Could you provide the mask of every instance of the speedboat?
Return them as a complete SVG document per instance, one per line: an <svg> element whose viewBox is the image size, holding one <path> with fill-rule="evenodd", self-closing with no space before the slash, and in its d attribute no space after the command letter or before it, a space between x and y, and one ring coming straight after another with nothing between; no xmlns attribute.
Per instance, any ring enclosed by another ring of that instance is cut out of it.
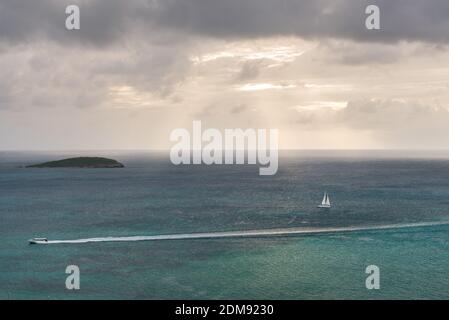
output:
<svg viewBox="0 0 449 320"><path fill-rule="evenodd" d="M29 244L46 244L48 243L48 239L46 238L34 238L29 240Z"/></svg>

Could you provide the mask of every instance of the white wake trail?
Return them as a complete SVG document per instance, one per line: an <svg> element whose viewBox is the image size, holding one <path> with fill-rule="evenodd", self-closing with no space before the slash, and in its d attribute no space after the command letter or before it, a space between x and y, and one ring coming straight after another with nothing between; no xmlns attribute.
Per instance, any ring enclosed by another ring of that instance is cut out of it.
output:
<svg viewBox="0 0 449 320"><path fill-rule="evenodd" d="M398 224L363 226L343 227L309 228L291 228L269 229L238 231L221 232L199 233L178 234L145 236L115 237L104 237L69 240L50 240L47 242L38 244L76 244L102 242L123 242L146 241L177 240L200 239L231 238L262 237L296 235L306 235L349 232L376 230L397 229L402 228L425 227L444 225L449 225L449 221L443 222L430 222L414 223Z"/></svg>

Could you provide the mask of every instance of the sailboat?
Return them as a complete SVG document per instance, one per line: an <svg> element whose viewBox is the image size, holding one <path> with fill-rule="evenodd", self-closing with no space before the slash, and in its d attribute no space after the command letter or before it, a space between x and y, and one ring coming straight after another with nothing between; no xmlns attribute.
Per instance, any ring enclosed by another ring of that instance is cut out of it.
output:
<svg viewBox="0 0 449 320"><path fill-rule="evenodd" d="M323 198L322 202L319 206L318 204L318 208L330 208L331 206L330 200L329 196L327 192L325 192Z"/></svg>

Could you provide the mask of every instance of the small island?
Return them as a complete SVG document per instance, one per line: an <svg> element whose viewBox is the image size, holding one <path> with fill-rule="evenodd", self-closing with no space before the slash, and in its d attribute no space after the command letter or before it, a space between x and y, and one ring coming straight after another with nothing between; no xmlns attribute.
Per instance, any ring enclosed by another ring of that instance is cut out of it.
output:
<svg viewBox="0 0 449 320"><path fill-rule="evenodd" d="M122 168L125 166L119 162L115 160L106 158L98 157L77 157L75 158L71 158L55 161L47 162L39 164L27 166L26 168Z"/></svg>

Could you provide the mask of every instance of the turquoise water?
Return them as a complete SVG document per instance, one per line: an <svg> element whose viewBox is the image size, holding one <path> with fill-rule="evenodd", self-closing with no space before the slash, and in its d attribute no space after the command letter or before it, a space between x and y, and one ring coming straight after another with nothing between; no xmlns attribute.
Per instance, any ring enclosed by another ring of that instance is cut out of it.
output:
<svg viewBox="0 0 449 320"><path fill-rule="evenodd" d="M449 221L449 161L444 158L430 159L379 157L359 157L344 153L333 156L286 154L281 157L279 173L272 177L260 177L256 166L197 166L175 167L168 162L165 154L123 153L114 152L93 154L112 157L126 164L125 169L25 169L18 166L72 155L68 154L20 153L1 152L0 159L0 299L333 299L449 299L449 225L400 229L363 231L323 235L235 239L207 239L151 242L93 243L68 245L29 246L26 239L43 236L52 239L73 239L110 236L126 236L301 227L332 227L363 226L422 222ZM68 291L65 287L65 267L72 264L79 265L81 272L81 291ZM381 275L381 290L365 289L365 267L372 264L378 265ZM334 204L330 211L316 209L324 191L328 191Z"/></svg>

